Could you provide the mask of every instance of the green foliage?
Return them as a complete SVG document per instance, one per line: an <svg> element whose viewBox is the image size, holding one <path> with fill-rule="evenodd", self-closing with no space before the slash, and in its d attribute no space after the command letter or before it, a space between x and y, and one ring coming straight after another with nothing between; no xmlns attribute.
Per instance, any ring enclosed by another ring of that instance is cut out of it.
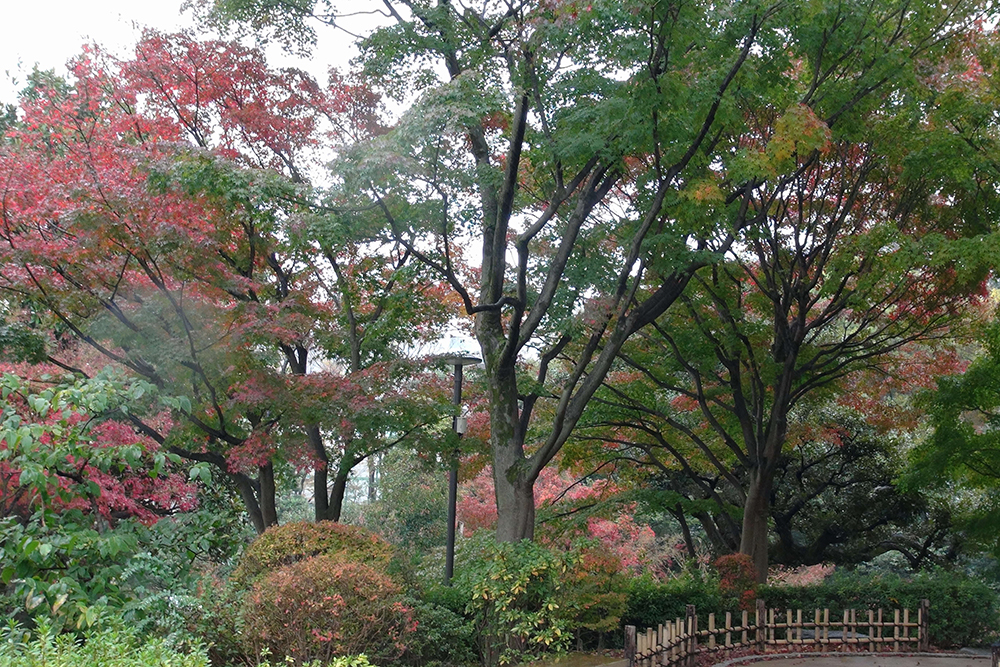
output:
<svg viewBox="0 0 1000 667"><path fill-rule="evenodd" d="M634 625L638 628L654 627L666 620L686 617L686 605L693 604L699 610L706 611L722 610L723 605L717 582L702 577L696 574L686 574L680 577L661 582L647 576L636 578L629 582L626 590L628 597L626 611L622 618L622 625Z"/></svg>
<svg viewBox="0 0 1000 667"><path fill-rule="evenodd" d="M8 362L17 362L40 363L46 359L46 347L44 338L39 335L37 331L17 323L0 324L0 352ZM0 113L0 135L3 131L5 119Z"/></svg>
<svg viewBox="0 0 1000 667"><path fill-rule="evenodd" d="M406 605L412 608L416 629L407 638L406 652L400 660L407 664L425 667L445 667L453 665L467 665L476 661L476 649L473 624L462 615L463 607L457 611L448 606L429 601L426 595L424 600L407 600ZM440 587L441 590L455 590L451 588Z"/></svg>
<svg viewBox="0 0 1000 667"><path fill-rule="evenodd" d="M446 608L456 614L460 615L464 614L471 601L471 589L459 586L453 586L435 585L427 588L422 592L421 599L425 602Z"/></svg>
<svg viewBox="0 0 1000 667"><path fill-rule="evenodd" d="M273 655L287 655L299 664L313 660L328 661L339 655L367 652L377 660L394 661L404 652L408 635L414 630L412 611L404 603L400 588L385 573L365 564L346 561L341 555L319 555L282 567L259 578L244 598L242 614L244 641L251 655L258 655L264 647Z"/></svg>
<svg viewBox="0 0 1000 667"><path fill-rule="evenodd" d="M99 531L94 528L92 519L79 510L71 510L60 515L43 509L23 524L14 518L0 519L0 550L3 566L0 576L4 593L0 600L0 609L9 616L31 624L33 618L45 619L58 630L65 628L86 628L98 622L106 606L122 606L128 599L128 592L121 587L121 577L129 560L137 553L140 527L133 524L121 524L113 530Z"/></svg>
<svg viewBox="0 0 1000 667"><path fill-rule="evenodd" d="M568 557L532 542L523 541L515 543L484 543L478 557L464 564L454 584L471 598L466 610L474 624L476 642L483 665L511 664L528 659L536 659L543 654L563 652L568 649L572 636L572 623L561 614L557 600L561 578L568 569Z"/></svg>
<svg viewBox="0 0 1000 667"><path fill-rule="evenodd" d="M378 498L361 507L364 525L369 526L391 543L405 548L405 555L414 561L420 560L437 548L443 547L446 539L447 513L447 476L440 468L432 469L428 463L421 461L416 452L396 448L378 459Z"/></svg>
<svg viewBox="0 0 1000 667"><path fill-rule="evenodd" d="M146 637L133 628L118 626L87 632L81 640L69 634L60 634L48 625L42 625L34 638L29 639L26 633L15 627L0 630L0 667L93 667L97 666L120 667L208 667L208 660L203 650L197 649L187 652L180 652L163 639Z"/></svg>
<svg viewBox="0 0 1000 667"><path fill-rule="evenodd" d="M10 519L0 520L0 550L3 566L0 582L0 612L31 626L39 621L61 630L101 627L108 610L115 610L133 628L147 635L161 636L176 643L188 642L191 619L205 614L200 596L201 579L197 571L211 562L211 554L222 555L232 546L226 534L207 532L219 527L219 517L200 513L165 519L152 526L126 520L114 526L95 529L89 517L75 509L59 514L38 512L26 524ZM208 546L205 553L194 552L203 543Z"/></svg>
<svg viewBox="0 0 1000 667"><path fill-rule="evenodd" d="M894 574L869 574L837 571L820 585L795 587L763 586L759 593L769 607L811 610L829 608L832 613L845 609L906 608L914 615L922 599L930 600L930 638L932 645L944 648L983 645L991 642L1000 626L1000 596L982 581L954 571L937 570L904 577Z"/></svg>
<svg viewBox="0 0 1000 667"><path fill-rule="evenodd" d="M367 563L374 568L386 569L394 555L394 549L377 535L359 527L325 521L315 523L307 522L291 523L270 528L254 540L244 553L232 577L231 584L241 591L247 589L261 576L285 566L316 556L328 556L337 555L349 559Z"/></svg>
<svg viewBox="0 0 1000 667"><path fill-rule="evenodd" d="M939 378L936 393L926 397L934 430L933 435L911 453L911 468L901 481L909 490L936 489L951 495L957 484L960 488L957 520L971 538L991 549L995 555L1000 554L1000 515L997 511L1000 502L1000 376L1000 320L994 318L979 335L985 352L971 363L962 375Z"/></svg>

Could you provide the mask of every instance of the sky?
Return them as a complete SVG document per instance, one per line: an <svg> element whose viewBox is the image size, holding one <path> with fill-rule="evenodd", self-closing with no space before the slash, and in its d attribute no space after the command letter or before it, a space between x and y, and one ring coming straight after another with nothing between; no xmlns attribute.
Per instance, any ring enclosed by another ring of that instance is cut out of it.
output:
<svg viewBox="0 0 1000 667"><path fill-rule="evenodd" d="M75 0L41 0L41 7L33 2L6 2L4 9L5 30L0 40L0 102L13 102L20 85L36 63L43 69L54 69L61 73L67 60L79 53L83 43L96 42L118 53L124 52L129 44L136 42L143 26L153 26L169 32L191 24L190 16L181 16L181 0L93 0L86 2Z"/></svg>
<svg viewBox="0 0 1000 667"><path fill-rule="evenodd" d="M0 102L13 103L20 85L36 63L43 69L54 69L63 74L65 62L80 52L83 43L94 42L117 54L125 54L138 39L144 26L153 27L165 32L194 27L190 13L181 14L181 0L39 0L39 4L9 0L0 0L3 4L4 32L0 39ZM319 78L323 78L329 62L345 67L352 54L349 37L330 29L321 30L316 57L311 61L296 60L274 49L268 52L269 60L274 65L299 67L309 70Z"/></svg>

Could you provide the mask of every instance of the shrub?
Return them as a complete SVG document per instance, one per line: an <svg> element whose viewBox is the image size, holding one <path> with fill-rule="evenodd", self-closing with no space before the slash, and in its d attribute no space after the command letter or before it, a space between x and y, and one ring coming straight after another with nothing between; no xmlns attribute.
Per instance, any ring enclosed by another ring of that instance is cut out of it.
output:
<svg viewBox="0 0 1000 667"><path fill-rule="evenodd" d="M466 564L455 582L472 599L465 612L473 618L475 637L483 665L509 664L528 659L534 659L547 652L562 652L568 649L571 638L569 622L560 615L556 595L560 587L559 578L566 569L565 557L528 540L517 543L484 544L478 558Z"/></svg>
<svg viewBox="0 0 1000 667"><path fill-rule="evenodd" d="M341 656L334 658L330 663L322 663L317 660L304 665L301 667L377 667L368 661L367 656L361 654L354 656ZM283 660L273 663L265 657L264 661L259 661L256 667L287 667L287 661Z"/></svg>
<svg viewBox="0 0 1000 667"><path fill-rule="evenodd" d="M458 615L463 615L471 601L471 590L461 586L447 586L438 584L427 587L421 595L422 601L444 607Z"/></svg>
<svg viewBox="0 0 1000 667"><path fill-rule="evenodd" d="M406 603L412 607L417 629L407 637L407 649L402 662L423 667L437 667L466 665L477 660L473 624L462 615L445 606L424 600L413 600Z"/></svg>
<svg viewBox="0 0 1000 667"><path fill-rule="evenodd" d="M755 602L757 595L756 573L752 557L746 554L729 554L716 559L714 565L719 574L719 592L722 604L728 610L736 609L740 611L749 611L755 608Z"/></svg>
<svg viewBox="0 0 1000 667"><path fill-rule="evenodd" d="M932 572L925 572L906 578L893 574L866 574L837 571L820 585L792 587L786 586L763 586L760 593L769 607L842 610L847 609L906 608L915 613L922 599L930 600L930 641L938 647L981 645L991 642L1000 623L1000 602L996 593L983 582L956 572L937 570Z"/></svg>
<svg viewBox="0 0 1000 667"><path fill-rule="evenodd" d="M113 665L117 667L207 667L208 661L203 651L196 649L188 653L179 652L162 639L156 638L139 639L137 631L118 627L86 632L82 642L72 635L57 633L44 622L39 624L34 639L28 640L26 633L14 627L0 632L0 667L93 667L99 665Z"/></svg>
<svg viewBox="0 0 1000 667"><path fill-rule="evenodd" d="M299 664L313 660L328 661L339 655L366 653L376 660L393 661L404 652L407 635L415 629L412 613L403 603L399 587L386 574L364 564L347 561L338 556L325 555L306 559L281 568L258 579L244 599L243 610L245 644L254 656L266 648L271 655L292 657Z"/></svg>
<svg viewBox="0 0 1000 667"><path fill-rule="evenodd" d="M599 649L603 647L605 633L617 630L622 616L626 609L627 595L624 591L623 569L622 560L607 547L599 542L583 541L576 545L570 556L570 564L567 570L561 577L561 586L555 597L561 617L565 618L575 631L578 648L582 650L585 638L596 636Z"/></svg>
<svg viewBox="0 0 1000 667"><path fill-rule="evenodd" d="M655 627L664 621L685 617L686 605L693 604L699 610L699 614L721 610L723 606L721 600L718 585L714 580L706 580L697 574L687 574L661 583L650 577L641 577L631 580L626 587L627 599L626 609L622 619L622 625L634 625L638 628Z"/></svg>
<svg viewBox="0 0 1000 667"><path fill-rule="evenodd" d="M380 570L387 569L393 555L393 547L376 535L359 527L325 521L316 523L308 522L290 523L270 528L252 542L245 552L232 576L231 584L240 590L246 590L262 575L315 556L340 554L352 560L365 563Z"/></svg>

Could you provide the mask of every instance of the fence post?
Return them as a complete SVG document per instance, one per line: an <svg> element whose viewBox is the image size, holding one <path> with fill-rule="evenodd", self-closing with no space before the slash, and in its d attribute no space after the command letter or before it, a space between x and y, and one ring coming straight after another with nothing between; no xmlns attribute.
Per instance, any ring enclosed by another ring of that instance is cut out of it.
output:
<svg viewBox="0 0 1000 667"><path fill-rule="evenodd" d="M764 600L758 598L756 601L756 631L755 640L758 651L762 653L765 652L766 628L766 608Z"/></svg>
<svg viewBox="0 0 1000 667"><path fill-rule="evenodd" d="M636 627L632 625L627 625L625 628L625 657L627 658L629 667L635 667L636 662L635 658L636 650Z"/></svg>
<svg viewBox="0 0 1000 667"><path fill-rule="evenodd" d="M1000 667L1000 642L991 645L991 667Z"/></svg>
<svg viewBox="0 0 1000 667"><path fill-rule="evenodd" d="M695 605L688 604L686 607L686 618L685 623L689 633L688 644L688 651L687 664L692 667L695 663L698 643L697 634L697 618Z"/></svg>
<svg viewBox="0 0 1000 667"><path fill-rule="evenodd" d="M924 599L920 601L918 627L919 636L918 643L918 651L923 652L928 652L930 647L929 634L929 613L930 603L928 599Z"/></svg>

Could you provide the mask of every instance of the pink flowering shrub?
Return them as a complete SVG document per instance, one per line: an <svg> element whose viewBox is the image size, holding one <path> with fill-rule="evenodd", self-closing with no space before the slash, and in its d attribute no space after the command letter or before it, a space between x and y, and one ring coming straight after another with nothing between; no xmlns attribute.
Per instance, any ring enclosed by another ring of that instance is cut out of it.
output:
<svg viewBox="0 0 1000 667"><path fill-rule="evenodd" d="M337 656L364 653L377 664L392 664L405 651L407 635L417 628L411 609L403 604L400 587L386 574L366 564L347 561L337 556L321 555L294 563L263 576L253 586L243 601L244 643L250 655L258 656L265 647L272 656L288 656L297 666L317 660L326 665Z"/></svg>

